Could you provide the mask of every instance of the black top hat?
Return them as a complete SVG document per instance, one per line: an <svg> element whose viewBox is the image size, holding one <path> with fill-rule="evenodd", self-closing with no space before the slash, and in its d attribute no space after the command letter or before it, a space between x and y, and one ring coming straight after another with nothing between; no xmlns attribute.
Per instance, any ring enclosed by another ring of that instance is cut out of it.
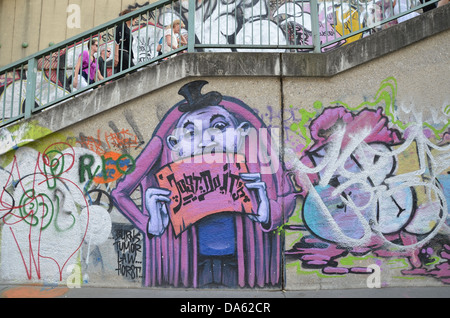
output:
<svg viewBox="0 0 450 318"><path fill-rule="evenodd" d="M193 81L186 84L178 91L179 94L185 97L186 102L179 106L179 110L182 112L187 112L197 110L209 106L217 106L222 100L222 96L219 92L213 91L203 95L201 92L203 86L209 83L203 80L199 80L197 81Z"/></svg>

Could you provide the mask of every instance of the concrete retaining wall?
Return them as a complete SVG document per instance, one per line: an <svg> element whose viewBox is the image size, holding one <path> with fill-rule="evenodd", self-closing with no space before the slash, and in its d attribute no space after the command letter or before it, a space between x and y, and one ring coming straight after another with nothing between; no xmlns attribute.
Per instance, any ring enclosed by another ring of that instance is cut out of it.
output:
<svg viewBox="0 0 450 318"><path fill-rule="evenodd" d="M131 287L146 286L257 288L283 288L288 290L409 286L440 286L450 283L450 241L448 224L449 174L448 118L450 103L446 87L450 54L449 8L444 7L326 54L247 54L241 53L185 54L158 65L147 67L133 74L35 115L31 119L2 129L0 166L1 196L1 282L7 284L41 283L46 284ZM224 136L228 136L228 150L245 154L247 165L219 160ZM203 162L189 165L190 152L208 144L216 147ZM181 135L174 131L178 124L186 128ZM239 173L253 173L245 178L238 178ZM186 158L183 163L175 162L179 156ZM187 111L179 107L188 100ZM159 188L171 189L170 195ZM166 210L160 202L171 205Z"/></svg>

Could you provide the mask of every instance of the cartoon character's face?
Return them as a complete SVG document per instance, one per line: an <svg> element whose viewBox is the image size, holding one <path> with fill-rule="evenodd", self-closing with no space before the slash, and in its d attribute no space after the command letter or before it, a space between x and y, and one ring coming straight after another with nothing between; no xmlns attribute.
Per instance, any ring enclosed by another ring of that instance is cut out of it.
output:
<svg viewBox="0 0 450 318"><path fill-rule="evenodd" d="M186 113L181 117L173 134L167 137L167 142L169 147L173 152L172 157L174 160L201 154L209 154L223 152L234 153L239 152L251 125L246 122L239 123L235 117L221 106L209 106L201 109Z"/></svg>

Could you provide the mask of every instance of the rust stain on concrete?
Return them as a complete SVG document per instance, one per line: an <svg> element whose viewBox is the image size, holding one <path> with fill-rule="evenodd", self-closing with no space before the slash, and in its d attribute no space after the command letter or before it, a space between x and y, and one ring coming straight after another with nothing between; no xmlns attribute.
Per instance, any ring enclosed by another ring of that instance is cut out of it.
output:
<svg viewBox="0 0 450 318"><path fill-rule="evenodd" d="M16 287L10 288L2 292L1 295L2 298L54 298L62 296L67 293L68 289L67 287L59 287L37 286L22 286L20 287Z"/></svg>

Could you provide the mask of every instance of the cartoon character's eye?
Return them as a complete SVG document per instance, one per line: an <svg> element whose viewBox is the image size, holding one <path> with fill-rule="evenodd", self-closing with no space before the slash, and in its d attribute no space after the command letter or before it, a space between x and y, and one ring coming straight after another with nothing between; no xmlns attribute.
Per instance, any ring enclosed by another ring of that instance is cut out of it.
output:
<svg viewBox="0 0 450 318"><path fill-rule="evenodd" d="M190 139L194 137L195 135L195 130L186 130L184 134L184 138Z"/></svg>
<svg viewBox="0 0 450 318"><path fill-rule="evenodd" d="M221 131L224 131L229 125L229 124L225 122L220 121L215 123L212 126L213 129L217 129Z"/></svg>

